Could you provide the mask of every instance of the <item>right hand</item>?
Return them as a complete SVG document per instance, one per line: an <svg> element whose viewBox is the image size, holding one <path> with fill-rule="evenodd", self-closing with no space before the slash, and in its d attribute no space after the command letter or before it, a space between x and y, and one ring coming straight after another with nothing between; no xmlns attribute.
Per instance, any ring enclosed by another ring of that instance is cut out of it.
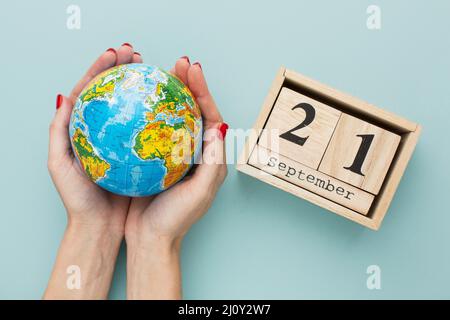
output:
<svg viewBox="0 0 450 320"><path fill-rule="evenodd" d="M210 93L201 67L198 63L191 65L188 59L184 57L177 61L175 67L171 72L188 86L200 107L203 119L204 135L202 163L198 165L192 175L186 177L181 181L167 190L157 195L143 198L132 198L126 224L126 237L128 245L136 243L150 245L152 241L158 241L163 239L172 245L180 241L194 223L204 215L213 201L227 174L225 151L225 136L228 125L224 123L221 115Z"/></svg>

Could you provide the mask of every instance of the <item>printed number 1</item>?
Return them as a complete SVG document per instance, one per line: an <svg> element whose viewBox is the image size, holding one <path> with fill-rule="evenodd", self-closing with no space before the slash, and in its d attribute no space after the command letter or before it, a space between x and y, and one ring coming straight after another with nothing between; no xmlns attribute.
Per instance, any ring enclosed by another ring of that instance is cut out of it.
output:
<svg viewBox="0 0 450 320"><path fill-rule="evenodd" d="M369 150L373 140L374 136L373 134L369 134L365 135L357 135L358 138L359 136L362 140L359 148L352 165L348 167L344 167L344 168L362 176L366 176L362 173L362 167Z"/></svg>
<svg viewBox="0 0 450 320"><path fill-rule="evenodd" d="M308 126L308 125L312 123L315 117L315 110L313 106L307 103L300 103L292 108L292 110L298 109L299 108L304 110L306 115L305 118L302 123L288 131L280 135L280 138L282 138L299 145L303 146L309 137L310 136L304 137L300 137L291 133L293 132Z"/></svg>

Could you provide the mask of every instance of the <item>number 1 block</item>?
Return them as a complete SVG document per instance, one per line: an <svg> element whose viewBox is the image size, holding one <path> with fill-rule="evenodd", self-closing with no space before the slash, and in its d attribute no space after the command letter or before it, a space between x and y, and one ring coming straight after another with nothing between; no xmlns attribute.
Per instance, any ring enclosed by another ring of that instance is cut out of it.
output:
<svg viewBox="0 0 450 320"><path fill-rule="evenodd" d="M347 114L342 114L332 138L319 167L319 171L376 195L379 191L392 161L400 141L400 136L364 121L358 119Z"/></svg>
<svg viewBox="0 0 450 320"><path fill-rule="evenodd" d="M283 87L280 92L273 109L269 117L262 133L258 144L264 147L305 165L313 169L317 169L333 133L341 114L340 111L313 99L285 87Z"/></svg>

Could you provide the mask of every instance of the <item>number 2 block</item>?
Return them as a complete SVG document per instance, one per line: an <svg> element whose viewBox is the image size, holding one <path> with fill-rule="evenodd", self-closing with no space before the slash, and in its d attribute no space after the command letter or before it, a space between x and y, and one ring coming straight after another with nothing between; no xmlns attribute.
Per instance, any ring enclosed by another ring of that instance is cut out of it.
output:
<svg viewBox="0 0 450 320"><path fill-rule="evenodd" d="M305 165L313 169L318 169L320 163L341 114L340 111L283 86L262 133L258 144L266 148Z"/></svg>
<svg viewBox="0 0 450 320"><path fill-rule="evenodd" d="M400 140L400 136L391 132L356 118L347 114L342 114L318 170L324 173L376 195L379 191L398 147Z"/></svg>

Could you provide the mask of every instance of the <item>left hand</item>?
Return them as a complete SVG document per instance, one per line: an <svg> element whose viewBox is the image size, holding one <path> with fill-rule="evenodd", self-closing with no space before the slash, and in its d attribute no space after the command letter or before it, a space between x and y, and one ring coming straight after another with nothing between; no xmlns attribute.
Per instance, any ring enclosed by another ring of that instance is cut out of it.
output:
<svg viewBox="0 0 450 320"><path fill-rule="evenodd" d="M116 65L142 61L139 54L135 53L131 45L125 44L116 50L109 49L101 55L75 87L69 97L58 95L57 102L57 110L50 128L50 137L48 161L48 168L53 181L67 211L68 223L44 297L46 299L106 299L109 289L119 248L124 235L124 228L130 201L128 197L114 195L91 182L78 164L72 152L68 129L72 109L81 90L98 74ZM81 280L80 288L75 289L67 287L70 274L68 274L69 267L75 267Z"/></svg>

